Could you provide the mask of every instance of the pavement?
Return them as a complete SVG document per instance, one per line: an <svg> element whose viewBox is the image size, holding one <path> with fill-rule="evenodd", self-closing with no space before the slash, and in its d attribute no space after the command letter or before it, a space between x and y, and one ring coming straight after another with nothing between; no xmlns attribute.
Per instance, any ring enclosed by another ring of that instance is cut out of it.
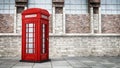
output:
<svg viewBox="0 0 120 68"><path fill-rule="evenodd" d="M39 63L23 62L19 62L20 58L10 57L8 57L0 58L0 68L120 68L120 57L96 57L90 56L88 57L72 57L56 58L51 58L51 61L47 62Z"/></svg>

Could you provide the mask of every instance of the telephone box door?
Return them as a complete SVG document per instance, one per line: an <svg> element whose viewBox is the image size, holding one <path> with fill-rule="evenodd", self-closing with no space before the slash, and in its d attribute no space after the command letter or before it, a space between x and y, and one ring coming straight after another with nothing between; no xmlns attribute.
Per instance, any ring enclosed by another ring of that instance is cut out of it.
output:
<svg viewBox="0 0 120 68"><path fill-rule="evenodd" d="M42 42L41 46L42 44L41 49L41 60L47 60L49 58L48 55L49 51L48 53L49 50L48 43L49 41L48 40L49 36L48 38L49 34L48 32L49 28L48 21L44 20L41 20L41 30L42 38Z"/></svg>
<svg viewBox="0 0 120 68"><path fill-rule="evenodd" d="M25 20L25 22L27 23L23 24L23 29L26 29L22 31L26 31L22 33L24 34L21 35L25 35L23 37L23 39L25 43L25 45L23 45L24 59L24 60L28 60L32 61L36 60L36 51L35 53L36 45L35 38L36 34L35 36L36 32L35 34L36 25L36 22L38 21L32 20Z"/></svg>

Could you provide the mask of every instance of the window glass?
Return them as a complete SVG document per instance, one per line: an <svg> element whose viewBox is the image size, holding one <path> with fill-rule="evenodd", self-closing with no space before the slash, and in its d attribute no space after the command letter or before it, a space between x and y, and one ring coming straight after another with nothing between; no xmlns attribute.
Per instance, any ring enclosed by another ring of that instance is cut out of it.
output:
<svg viewBox="0 0 120 68"><path fill-rule="evenodd" d="M52 10L52 0L29 0L28 3L28 8L42 8L47 9L51 14Z"/></svg>
<svg viewBox="0 0 120 68"><path fill-rule="evenodd" d="M15 1L16 0L0 0L0 14L14 14Z"/></svg>
<svg viewBox="0 0 120 68"><path fill-rule="evenodd" d="M88 5L87 0L65 0L65 13L68 14L84 14L88 13L88 7L87 9Z"/></svg>
<svg viewBox="0 0 120 68"><path fill-rule="evenodd" d="M42 24L42 53L45 53L45 24Z"/></svg>
<svg viewBox="0 0 120 68"><path fill-rule="evenodd" d="M33 28L29 28L29 32L33 32Z"/></svg>
<svg viewBox="0 0 120 68"><path fill-rule="evenodd" d="M119 11L120 7L120 0L101 0L101 13L104 14L120 14L120 9Z"/></svg>
<svg viewBox="0 0 120 68"><path fill-rule="evenodd" d="M29 42L33 42L33 38L29 38Z"/></svg>
<svg viewBox="0 0 120 68"><path fill-rule="evenodd" d="M29 48L33 48L33 44L29 44Z"/></svg>
<svg viewBox="0 0 120 68"><path fill-rule="evenodd" d="M33 32L35 29L35 24L31 23L30 24L26 24L26 53L33 53L34 47L34 40L35 36L32 35L35 35L35 32Z"/></svg>
<svg viewBox="0 0 120 68"><path fill-rule="evenodd" d="M29 49L29 53L33 53L33 49Z"/></svg>
<svg viewBox="0 0 120 68"><path fill-rule="evenodd" d="M29 33L29 37L33 37L33 33Z"/></svg>

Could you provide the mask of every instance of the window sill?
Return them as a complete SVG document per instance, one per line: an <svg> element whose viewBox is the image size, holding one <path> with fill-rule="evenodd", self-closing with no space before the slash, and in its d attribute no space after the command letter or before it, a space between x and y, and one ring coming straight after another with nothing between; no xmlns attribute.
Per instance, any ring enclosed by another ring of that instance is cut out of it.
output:
<svg viewBox="0 0 120 68"><path fill-rule="evenodd" d="M120 34L90 34L92 33L82 34L73 33L69 34L56 34L50 33L50 35L49 33L50 37L78 37L91 36L91 37L94 36L107 36L105 37L109 36L107 37L112 36L120 36ZM21 34L19 33L0 33L0 36L7 36L5 37L12 36L21 36Z"/></svg>

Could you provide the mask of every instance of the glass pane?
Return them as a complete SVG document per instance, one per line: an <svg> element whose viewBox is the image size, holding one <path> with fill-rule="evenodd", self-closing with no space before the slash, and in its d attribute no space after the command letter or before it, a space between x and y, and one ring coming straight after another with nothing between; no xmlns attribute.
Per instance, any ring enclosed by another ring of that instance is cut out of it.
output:
<svg viewBox="0 0 120 68"><path fill-rule="evenodd" d="M82 4L87 4L87 0L81 0L82 2Z"/></svg>
<svg viewBox="0 0 120 68"><path fill-rule="evenodd" d="M14 5L10 5L10 9L14 9L16 7Z"/></svg>
<svg viewBox="0 0 120 68"><path fill-rule="evenodd" d="M33 37L33 33L29 33L29 37Z"/></svg>
<svg viewBox="0 0 120 68"><path fill-rule="evenodd" d="M46 5L46 9L51 9L51 6L50 5Z"/></svg>
<svg viewBox="0 0 120 68"><path fill-rule="evenodd" d="M29 32L33 32L33 28L29 28Z"/></svg>
<svg viewBox="0 0 120 68"><path fill-rule="evenodd" d="M52 4L52 0L45 0L45 3Z"/></svg>
<svg viewBox="0 0 120 68"><path fill-rule="evenodd" d="M29 49L29 53L33 53L33 49Z"/></svg>
<svg viewBox="0 0 120 68"><path fill-rule="evenodd" d="M3 10L0 10L0 14L3 14Z"/></svg>
<svg viewBox="0 0 120 68"><path fill-rule="evenodd" d="M28 24L26 24L26 27L28 27Z"/></svg>
<svg viewBox="0 0 120 68"><path fill-rule="evenodd" d="M33 27L33 24L29 24L29 27Z"/></svg>
<svg viewBox="0 0 120 68"><path fill-rule="evenodd" d="M119 9L118 14L120 14L120 10Z"/></svg>
<svg viewBox="0 0 120 68"><path fill-rule="evenodd" d="M70 4L77 4L77 2L73 0L69 1L72 3ZM79 0L77 0L77 1L78 1Z"/></svg>
<svg viewBox="0 0 120 68"><path fill-rule="evenodd" d="M14 10L10 10L10 14L14 14Z"/></svg>
<svg viewBox="0 0 120 68"><path fill-rule="evenodd" d="M29 0L28 3L34 3L36 1L32 0Z"/></svg>
<svg viewBox="0 0 120 68"><path fill-rule="evenodd" d="M28 28L26 26L26 32L29 32Z"/></svg>
<svg viewBox="0 0 120 68"><path fill-rule="evenodd" d="M45 49L42 50L43 54L45 53Z"/></svg>
<svg viewBox="0 0 120 68"><path fill-rule="evenodd" d="M0 3L3 3L4 0L0 0Z"/></svg>
<svg viewBox="0 0 120 68"><path fill-rule="evenodd" d="M26 34L26 38L29 37L27 32Z"/></svg>
<svg viewBox="0 0 120 68"><path fill-rule="evenodd" d="M4 0L5 3L9 3L9 0Z"/></svg>
<svg viewBox="0 0 120 68"><path fill-rule="evenodd" d="M111 4L117 4L117 0L111 0Z"/></svg>
<svg viewBox="0 0 120 68"><path fill-rule="evenodd" d="M34 7L39 8L44 8L48 10L49 10L50 14L52 11L51 7L52 9L52 0L29 0L28 2L28 6L29 8L33 7L36 8Z"/></svg>
<svg viewBox="0 0 120 68"><path fill-rule="evenodd" d="M4 15L5 14L9 14L9 11L11 10L3 10Z"/></svg>
<svg viewBox="0 0 120 68"><path fill-rule="evenodd" d="M29 38L29 42L33 42L33 38Z"/></svg>
<svg viewBox="0 0 120 68"><path fill-rule="evenodd" d="M3 5L1 3L0 5L0 9L2 10L3 9Z"/></svg>
<svg viewBox="0 0 120 68"><path fill-rule="evenodd" d="M65 4L69 4L70 2L70 0L65 0Z"/></svg>
<svg viewBox="0 0 120 68"><path fill-rule="evenodd" d="M9 9L9 5L3 5L5 6L4 9Z"/></svg>
<svg viewBox="0 0 120 68"><path fill-rule="evenodd" d="M117 3L118 4L120 5L120 0L118 0Z"/></svg>
<svg viewBox="0 0 120 68"><path fill-rule="evenodd" d="M45 53L45 24L43 24L42 27L43 34L42 35L42 53Z"/></svg>
<svg viewBox="0 0 120 68"><path fill-rule="evenodd" d="M27 7L32 8L36 6L34 5L32 5L32 4Z"/></svg>
<svg viewBox="0 0 120 68"><path fill-rule="evenodd" d="M105 0L101 0L101 4L105 4L107 2Z"/></svg>
<svg viewBox="0 0 120 68"><path fill-rule="evenodd" d="M33 48L33 44L29 44L29 48Z"/></svg>
<svg viewBox="0 0 120 68"><path fill-rule="evenodd" d="M15 3L15 0L10 0L10 3Z"/></svg>

